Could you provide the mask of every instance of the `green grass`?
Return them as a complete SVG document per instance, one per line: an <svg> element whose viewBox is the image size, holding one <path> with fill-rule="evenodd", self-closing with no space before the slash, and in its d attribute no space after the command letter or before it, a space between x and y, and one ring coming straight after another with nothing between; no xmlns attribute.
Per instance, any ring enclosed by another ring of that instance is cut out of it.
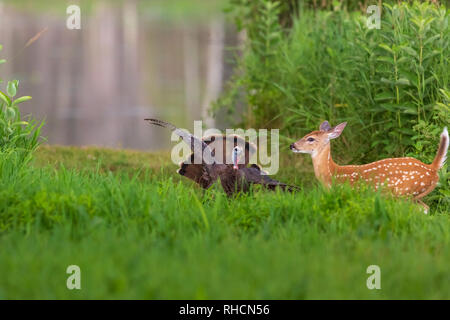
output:
<svg viewBox="0 0 450 320"><path fill-rule="evenodd" d="M344 186L325 191L314 182L308 165L302 164L303 169L282 167L279 177L303 186L303 190L295 194L258 190L229 200L218 185L205 192L174 173L176 166L170 163L168 154L159 154L91 148L42 147L37 150L33 163L20 166L11 154L2 154L0 160L0 299L36 298L77 299L81 298L196 299L306 299L325 298L386 299L390 298L409 299L450 298L449 265L450 257L449 216L445 209L434 208L431 215L424 215L417 206L409 202L386 198L370 190L354 191ZM66 268L73 263L81 267L81 290L68 290ZM374 264L381 267L381 290L368 290L366 268Z"/></svg>

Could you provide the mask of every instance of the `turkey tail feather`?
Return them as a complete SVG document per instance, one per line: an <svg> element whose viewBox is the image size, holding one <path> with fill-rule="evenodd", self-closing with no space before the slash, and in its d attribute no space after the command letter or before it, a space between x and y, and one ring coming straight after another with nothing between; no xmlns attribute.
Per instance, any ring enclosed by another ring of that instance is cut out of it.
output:
<svg viewBox="0 0 450 320"><path fill-rule="evenodd" d="M146 118L145 121L149 121L151 124L166 128L168 128L172 130L176 130L177 128L177 127L167 122L161 120L149 118Z"/></svg>

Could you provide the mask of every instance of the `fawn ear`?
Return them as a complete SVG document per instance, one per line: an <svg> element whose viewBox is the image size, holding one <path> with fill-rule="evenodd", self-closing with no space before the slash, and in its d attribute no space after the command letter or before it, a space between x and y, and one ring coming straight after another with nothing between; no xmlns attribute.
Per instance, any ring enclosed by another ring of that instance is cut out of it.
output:
<svg viewBox="0 0 450 320"><path fill-rule="evenodd" d="M330 129L330 130L328 133L329 140L330 139L334 139L340 136L342 132L347 124L347 122L344 122L340 124Z"/></svg>
<svg viewBox="0 0 450 320"><path fill-rule="evenodd" d="M325 132L329 131L331 128L331 127L328 121L325 121L321 123L319 130Z"/></svg>

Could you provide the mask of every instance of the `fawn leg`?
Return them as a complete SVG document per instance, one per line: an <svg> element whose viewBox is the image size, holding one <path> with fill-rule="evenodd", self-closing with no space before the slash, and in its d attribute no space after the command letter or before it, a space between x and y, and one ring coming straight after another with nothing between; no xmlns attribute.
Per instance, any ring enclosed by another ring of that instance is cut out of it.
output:
<svg viewBox="0 0 450 320"><path fill-rule="evenodd" d="M429 206L427 205L422 201L418 199L415 200L415 201L424 208L424 213L427 214L428 214L429 210Z"/></svg>

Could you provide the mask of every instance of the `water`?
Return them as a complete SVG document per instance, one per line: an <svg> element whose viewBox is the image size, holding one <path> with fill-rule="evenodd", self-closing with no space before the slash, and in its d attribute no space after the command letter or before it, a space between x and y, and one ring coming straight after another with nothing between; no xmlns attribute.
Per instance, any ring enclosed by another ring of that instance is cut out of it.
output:
<svg viewBox="0 0 450 320"><path fill-rule="evenodd" d="M142 8L140 1L94 1L87 11L82 8L82 30L67 30L65 8L52 10L34 8L35 1L22 1L23 6L0 1L0 42L3 46L0 57L9 61L0 66L0 77L5 80L18 79L20 83L19 95L31 95L34 99L23 104L22 114L32 113L37 119L45 119L46 124L43 131L50 144L75 145L91 145L152 150L167 149L171 145L169 132L159 128L151 128L142 120L146 117L154 117L168 120L181 127L192 129L193 121L208 117L206 111L212 101L217 98L231 72L232 66L225 62L230 58L229 47L237 45L237 36L232 27L226 24L220 10L200 20L195 17L187 17L174 21L149 8ZM35 42L23 49L28 40L45 29ZM218 125L210 119L208 125Z"/></svg>

